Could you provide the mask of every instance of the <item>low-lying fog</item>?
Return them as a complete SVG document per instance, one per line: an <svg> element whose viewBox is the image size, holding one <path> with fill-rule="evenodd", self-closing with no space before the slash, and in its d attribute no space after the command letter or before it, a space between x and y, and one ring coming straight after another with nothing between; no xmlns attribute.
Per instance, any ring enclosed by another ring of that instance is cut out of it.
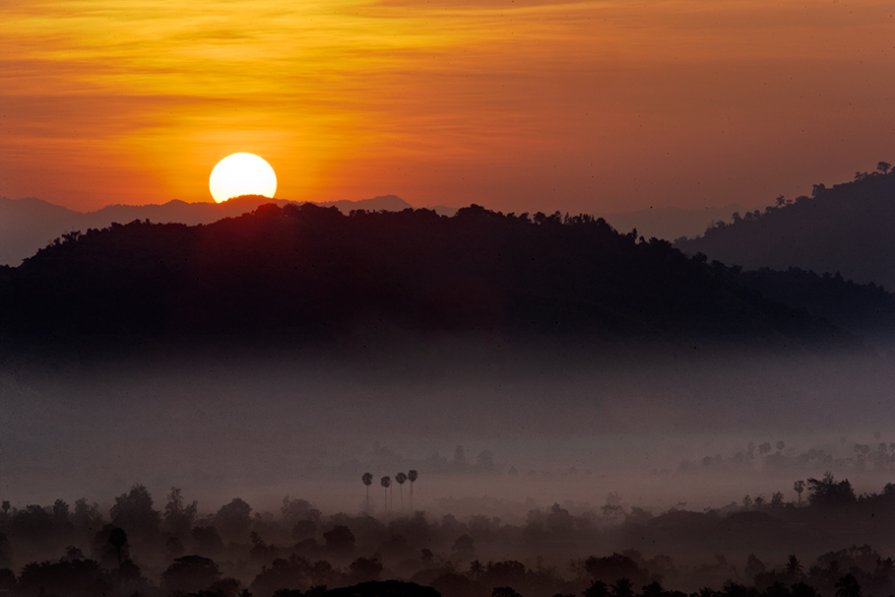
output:
<svg viewBox="0 0 895 597"><path fill-rule="evenodd" d="M895 375L887 359L869 354L762 354L698 349L643 352L633 348L598 350L554 343L510 349L493 339L416 340L412 350L277 350L261 357L256 349L219 348L174 353L136 350L127 355L77 359L8 357L0 378L2 453L0 460L0 496L19 505L82 497L105 502L141 481L160 497L175 485L208 512L239 495L258 507L275 509L285 495L306 498L325 511L359 512L365 496L359 476L368 470L376 477L371 494L377 508L381 495L378 477L417 468L416 507L433 512L489 514L520 519L531 507L557 503L601 507L612 492L628 505L660 509L679 505L699 509L781 491L794 500L793 480L820 476L827 470L851 480L857 491L876 490L895 476L892 390Z"/></svg>

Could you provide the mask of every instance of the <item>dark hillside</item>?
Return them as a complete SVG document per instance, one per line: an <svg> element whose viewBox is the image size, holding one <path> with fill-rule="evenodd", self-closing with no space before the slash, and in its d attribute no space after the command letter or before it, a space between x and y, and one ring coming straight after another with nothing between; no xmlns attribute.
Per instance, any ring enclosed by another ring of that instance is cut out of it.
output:
<svg viewBox="0 0 895 597"><path fill-rule="evenodd" d="M736 264L750 269L764 267L783 270L794 267L822 273L839 274L846 279L864 283L879 283L891 290L895 289L895 236L892 231L895 220L895 174L886 163L882 163L875 173L858 173L855 180L828 188L823 185L815 185L812 197L799 197L793 202L786 202L781 198L778 205L767 208L763 213L758 211L735 217L732 223L721 223L709 229L699 238L678 240L676 246L688 254L702 253L728 264Z"/></svg>
<svg viewBox="0 0 895 597"><path fill-rule="evenodd" d="M726 267L687 257L664 241L638 241L632 234L620 235L601 219L536 215L533 219L468 207L449 218L427 210L343 214L333 207L267 205L248 215L199 226L139 222L69 235L3 275L2 326L6 333L44 338L61 335L130 334L153 337L228 334L284 335L290 338L330 337L355 328L387 326L422 332L485 331L512 334L571 334L588 337L648 337L680 341L689 337L719 337L788 343L841 341L846 337L831 325L773 302L738 284Z"/></svg>

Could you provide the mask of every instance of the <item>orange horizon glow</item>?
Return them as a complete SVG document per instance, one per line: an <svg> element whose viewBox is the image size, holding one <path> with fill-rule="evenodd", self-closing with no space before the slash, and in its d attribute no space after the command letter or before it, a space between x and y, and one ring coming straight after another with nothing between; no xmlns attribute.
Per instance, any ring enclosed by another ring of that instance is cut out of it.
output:
<svg viewBox="0 0 895 597"><path fill-rule="evenodd" d="M813 182L841 180L884 159L895 160L895 78L890 76L895 25L891 3L867 0L834 3L727 0L560 0L437 0L425 3L408 0L235 0L231 2L150 0L32 0L0 5L4 26L0 34L0 197L36 196L79 210L115 203L160 203L172 198L208 202L207 177L220 156L248 148L277 164L280 197L296 200L326 200L396 194L416 205L480 203L502 211L616 211L663 205L767 204L778 194L806 193Z"/></svg>

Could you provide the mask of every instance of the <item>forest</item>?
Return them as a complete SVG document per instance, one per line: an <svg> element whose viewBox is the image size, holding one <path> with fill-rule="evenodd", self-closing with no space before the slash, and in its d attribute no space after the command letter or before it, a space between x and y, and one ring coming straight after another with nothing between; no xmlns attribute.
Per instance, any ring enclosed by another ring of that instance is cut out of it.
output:
<svg viewBox="0 0 895 597"><path fill-rule="evenodd" d="M357 481L358 496L367 495L361 513L325 512L303 499L286 496L277 512L258 511L238 496L208 512L173 487L159 506L145 486L137 484L113 499L107 509L85 499L15 506L4 500L0 509L0 594L12 597L92 596L293 597L304 595L390 595L464 597L561 596L606 597L715 596L734 597L887 596L895 590L895 563L876 549L891 548L895 508L895 484L886 484L880 492L857 495L849 481L826 475L794 481L792 489L765 500L744 499L742 503L697 512L676 508L655 513L624 503L611 493L604 507L578 510L571 504L532 509L524 522L508 523L498 517L442 515L439 519L412 505L413 485L425 483L425 473L410 472L377 478L367 472ZM371 507L369 491L381 492L387 501Z"/></svg>
<svg viewBox="0 0 895 597"><path fill-rule="evenodd" d="M895 519L895 444L883 433L890 416L891 358L877 350L895 330L895 299L881 286L795 268L746 271L585 216L499 213L473 205L447 217L428 210L348 213L307 205L263 205L251 213L202 225L132 223L68 233L16 267L0 268L0 387L5 401L3 481L11 499L0 506L0 593L11 597L94 596L294 597L298 595L408 595L458 597L885 597L895 592L893 531ZM440 457L438 449L463 443L475 447L475 459ZM855 184L883 184L892 174L867 175ZM513 510L482 507L513 495ZM396 337L407 342L392 351L382 349ZM432 491L424 503L413 488ZM745 496L743 481L757 484Z"/></svg>
<svg viewBox="0 0 895 597"><path fill-rule="evenodd" d="M737 345L753 342L766 346L858 346L862 330L847 319L855 298L895 314L891 297L875 288L834 282L848 300L813 314L810 304L786 303L794 294L779 291L780 284L751 287L741 281L739 269L708 261L704 255L686 256L665 241L616 232L602 219L586 216L503 214L472 205L447 218L428 210L341 213L337 209L308 205L266 205L249 214L199 226L139 222L67 234L17 267L0 270L0 329L6 341L55 343L63 338L101 338L107 348L118 336L131 344L140 339L164 339L184 342L215 335L306 342L349 337L358 330L398 329L424 333L487 332L512 336L551 335L585 338L655 340L678 343L707 338L718 341L735 336Z"/></svg>
<svg viewBox="0 0 895 597"><path fill-rule="evenodd" d="M882 161L873 172L857 172L853 180L829 186L821 183L813 185L809 195L801 195L793 199L779 196L766 209L734 214L731 222L717 221L700 237L678 239L674 245L688 254L702 253L731 265L735 264L749 269L768 268L783 270L793 267L856 281L865 284L875 283L889 289L895 288L892 237L889 224L895 219L895 172L889 163Z"/></svg>

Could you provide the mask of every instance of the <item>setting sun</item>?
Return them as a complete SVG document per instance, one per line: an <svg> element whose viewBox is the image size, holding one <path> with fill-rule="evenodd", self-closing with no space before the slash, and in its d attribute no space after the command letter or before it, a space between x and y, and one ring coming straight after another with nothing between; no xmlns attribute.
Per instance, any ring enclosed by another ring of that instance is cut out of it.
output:
<svg viewBox="0 0 895 597"><path fill-rule="evenodd" d="M212 171L209 180L209 187L212 197L217 203L221 203L231 198L243 195L260 195L273 198L277 188L277 177L269 163L259 156L249 153L241 152L232 154L219 161Z"/></svg>

